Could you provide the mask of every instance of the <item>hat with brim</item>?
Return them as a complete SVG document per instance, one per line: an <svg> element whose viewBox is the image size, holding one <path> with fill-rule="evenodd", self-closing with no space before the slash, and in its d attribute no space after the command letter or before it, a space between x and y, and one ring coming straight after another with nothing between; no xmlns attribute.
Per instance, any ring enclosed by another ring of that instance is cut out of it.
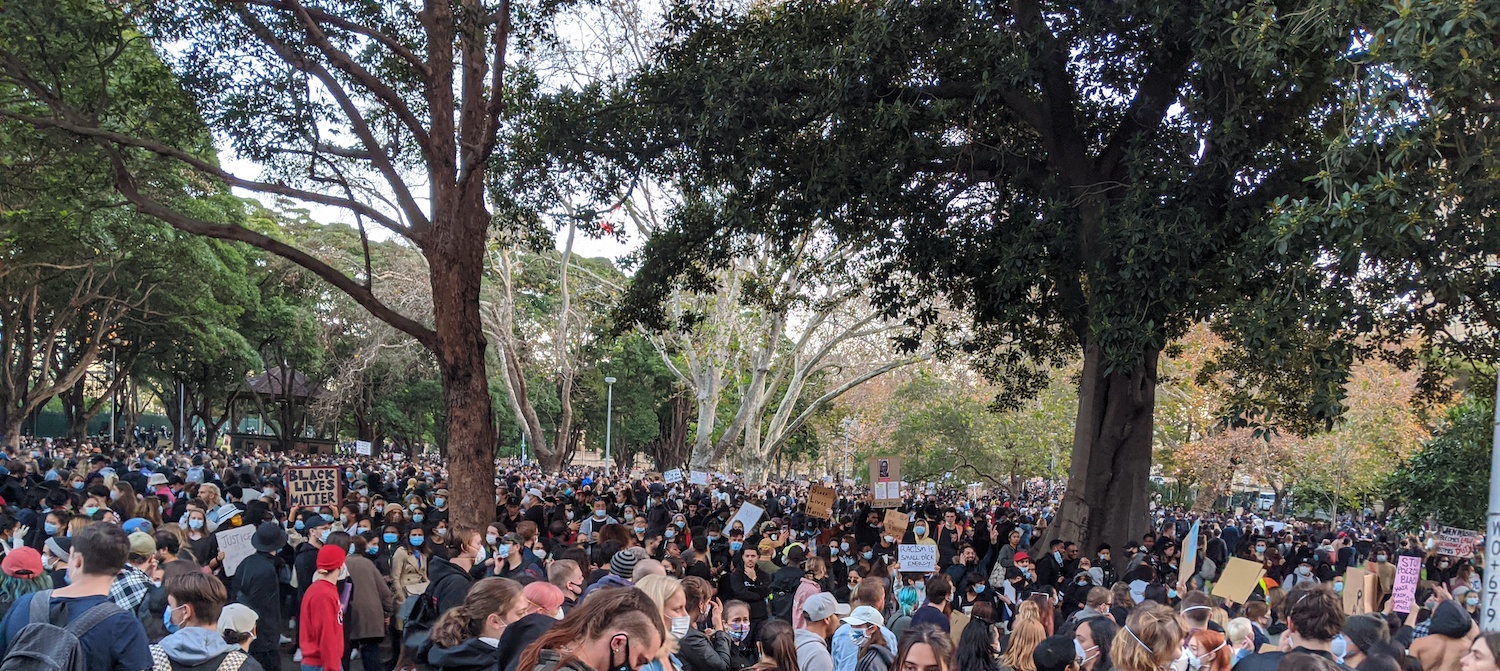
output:
<svg viewBox="0 0 1500 671"><path fill-rule="evenodd" d="M287 533L277 523L267 522L259 525L253 534L250 542L253 549L263 552L276 552L286 545L288 541Z"/></svg>

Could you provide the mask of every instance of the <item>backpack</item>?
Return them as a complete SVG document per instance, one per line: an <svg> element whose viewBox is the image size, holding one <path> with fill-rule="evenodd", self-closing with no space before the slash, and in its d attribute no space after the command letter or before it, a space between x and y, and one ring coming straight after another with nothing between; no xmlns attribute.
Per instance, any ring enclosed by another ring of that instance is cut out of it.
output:
<svg viewBox="0 0 1500 671"><path fill-rule="evenodd" d="M220 655L218 664L213 666L217 671L238 671L249 657L245 652L238 650L231 650ZM172 661L160 645L150 645L150 650L153 661L153 671L178 671L187 668ZM208 662L190 668L209 667Z"/></svg>
<svg viewBox="0 0 1500 671"><path fill-rule="evenodd" d="M793 609L797 590L800 584L800 578L788 585L786 580L774 580L770 588L770 593L768 597L768 612L770 617L780 619L788 623L793 623Z"/></svg>
<svg viewBox="0 0 1500 671"><path fill-rule="evenodd" d="M72 622L63 626L52 623L50 604L52 589L35 593L30 604L27 623L8 647L8 651L0 665L0 671L87 671L87 664L80 640L87 632L107 619L125 611L112 602L108 601L92 607Z"/></svg>
<svg viewBox="0 0 1500 671"><path fill-rule="evenodd" d="M441 581L429 584L425 592L412 596L413 604L403 630L403 642L407 649L415 653L424 654L430 639L431 629L441 615L441 611L436 594ZM460 578L463 576L451 575L444 578Z"/></svg>

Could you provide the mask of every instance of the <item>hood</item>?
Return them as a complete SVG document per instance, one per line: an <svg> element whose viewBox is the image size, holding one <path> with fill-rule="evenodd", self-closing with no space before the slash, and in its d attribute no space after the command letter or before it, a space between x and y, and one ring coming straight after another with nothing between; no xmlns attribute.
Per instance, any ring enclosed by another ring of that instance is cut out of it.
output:
<svg viewBox="0 0 1500 671"><path fill-rule="evenodd" d="M447 669L494 667L499 654L497 648L475 638L463 640L459 645L451 647L442 647L434 645L426 654L431 666Z"/></svg>
<svg viewBox="0 0 1500 671"><path fill-rule="evenodd" d="M160 641L159 645L171 660L185 666L193 666L201 664L232 650L240 650L239 646L226 643L221 635L215 630L202 627L185 627L177 632L167 636Z"/></svg>
<svg viewBox="0 0 1500 671"><path fill-rule="evenodd" d="M450 575L463 575L466 579L469 575L468 572L460 568L447 559L435 555L430 558L428 569L428 577L431 584L436 585L441 579Z"/></svg>
<svg viewBox="0 0 1500 671"><path fill-rule="evenodd" d="M633 583L629 580L622 578L609 572L594 584L601 588L606 587L634 587Z"/></svg>
<svg viewBox="0 0 1500 671"><path fill-rule="evenodd" d="M1456 638L1465 638L1474 622L1471 616L1466 613L1454 601L1443 601L1438 604L1431 618L1429 629L1431 633Z"/></svg>
<svg viewBox="0 0 1500 671"><path fill-rule="evenodd" d="M517 666L522 652L549 630L557 621L550 616L537 613L533 613L507 625L499 640L500 657L497 671L516 671Z"/></svg>
<svg viewBox="0 0 1500 671"><path fill-rule="evenodd" d="M820 635L805 629L796 629L794 636L795 647L799 649L806 645L817 645L822 646L826 651L828 648L828 642Z"/></svg>

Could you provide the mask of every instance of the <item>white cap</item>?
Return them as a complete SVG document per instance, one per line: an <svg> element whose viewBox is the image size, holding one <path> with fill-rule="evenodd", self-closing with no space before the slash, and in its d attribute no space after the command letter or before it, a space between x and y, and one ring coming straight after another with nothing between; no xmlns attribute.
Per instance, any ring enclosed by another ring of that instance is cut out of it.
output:
<svg viewBox="0 0 1500 671"><path fill-rule="evenodd" d="M884 624L884 619L879 611L869 606L860 606L854 609L849 616L843 618L843 622L853 625Z"/></svg>
<svg viewBox="0 0 1500 671"><path fill-rule="evenodd" d="M238 603L232 603L224 606L217 624L217 628L220 634L230 630L242 633L250 633L255 631L258 615L248 606Z"/></svg>

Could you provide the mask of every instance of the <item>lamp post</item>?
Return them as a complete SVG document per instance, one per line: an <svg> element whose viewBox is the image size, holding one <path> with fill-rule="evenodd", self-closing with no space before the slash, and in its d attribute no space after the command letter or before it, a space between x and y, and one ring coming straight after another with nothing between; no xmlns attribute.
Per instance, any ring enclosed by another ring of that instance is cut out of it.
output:
<svg viewBox="0 0 1500 671"><path fill-rule="evenodd" d="M606 475L610 474L612 469L611 452L612 430L612 386L616 382L616 378L612 377L605 377L604 380L607 385L606 439L605 453L606 469Z"/></svg>
<svg viewBox="0 0 1500 671"><path fill-rule="evenodd" d="M114 444L116 440L116 426L118 402L117 390L115 389L118 377L117 362L118 347L121 343L120 339L114 337L111 341L111 355L110 402L110 443Z"/></svg>

